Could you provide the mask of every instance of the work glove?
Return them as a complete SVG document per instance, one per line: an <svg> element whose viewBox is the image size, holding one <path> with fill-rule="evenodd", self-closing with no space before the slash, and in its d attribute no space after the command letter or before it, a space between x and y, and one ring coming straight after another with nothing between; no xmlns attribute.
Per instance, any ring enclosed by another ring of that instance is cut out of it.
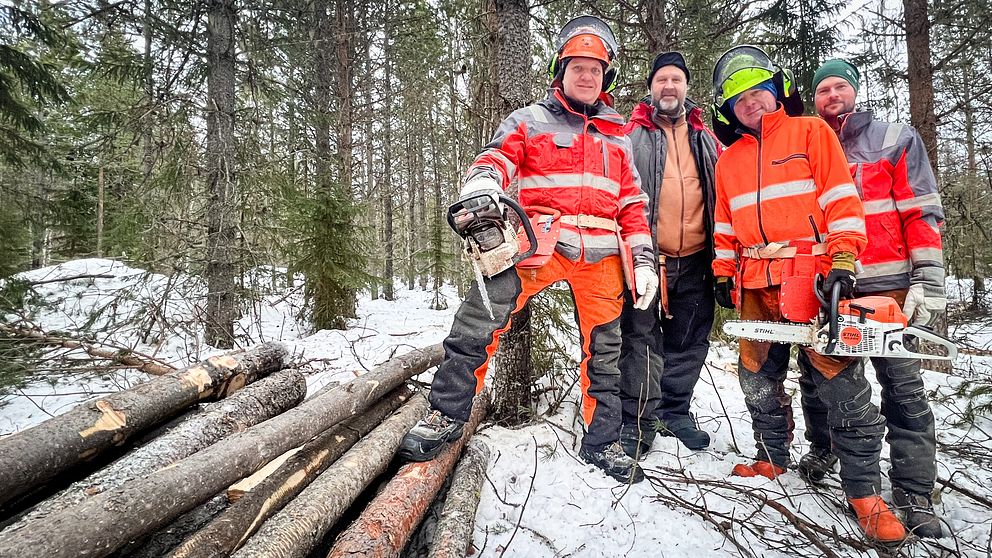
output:
<svg viewBox="0 0 992 558"><path fill-rule="evenodd" d="M947 297L935 295L927 296L924 284L912 284L907 293L902 312L909 318L911 324L931 328L937 323L940 317L946 311Z"/></svg>
<svg viewBox="0 0 992 558"><path fill-rule="evenodd" d="M637 300L633 307L638 310L646 310L657 294L659 283L658 275L652 264L635 267L634 271L635 287L637 295Z"/></svg>
<svg viewBox="0 0 992 558"><path fill-rule="evenodd" d="M459 197L459 201L476 198L481 194L487 194L493 201L496 205L501 215L504 213L504 204L499 201L499 196L504 192L498 182L490 176L482 175L478 175L468 180L462 188ZM479 201L473 205L464 205L468 209L472 209L486 205L485 198L479 198Z"/></svg>
<svg viewBox="0 0 992 558"><path fill-rule="evenodd" d="M840 299L848 299L853 298L856 284L855 257L853 253L849 252L837 252L832 257L832 267L824 282L823 291L824 296L829 298L833 290L833 286L838 283L841 285L840 294Z"/></svg>
<svg viewBox="0 0 992 558"><path fill-rule="evenodd" d="M734 288L733 278L729 277L717 277L714 289L715 300L721 307L729 309L736 309L731 294Z"/></svg>

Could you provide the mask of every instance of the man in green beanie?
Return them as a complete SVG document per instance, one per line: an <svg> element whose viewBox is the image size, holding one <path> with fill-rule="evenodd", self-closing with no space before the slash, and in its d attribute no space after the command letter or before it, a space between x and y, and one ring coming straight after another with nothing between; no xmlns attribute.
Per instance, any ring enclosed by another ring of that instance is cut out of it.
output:
<svg viewBox="0 0 992 558"><path fill-rule="evenodd" d="M939 232L944 216L934 177L923 142L912 126L875 120L871 112L855 110L861 75L855 66L841 59L826 61L814 74L813 84L816 112L837 132L865 208L868 245L859 258L863 268L856 277L856 294L889 296L903 304L904 312L913 324L931 326L946 307L941 237ZM882 390L882 410L887 422L887 440L890 445L893 502L904 515L906 526L918 536L936 538L942 536L941 523L933 509L931 497L936 475L934 418L929 406L918 360L871 358ZM801 381L807 440L811 442L811 451L801 458L799 472L814 481L821 479L836 463L826 425L827 408L817 396L814 387Z"/></svg>

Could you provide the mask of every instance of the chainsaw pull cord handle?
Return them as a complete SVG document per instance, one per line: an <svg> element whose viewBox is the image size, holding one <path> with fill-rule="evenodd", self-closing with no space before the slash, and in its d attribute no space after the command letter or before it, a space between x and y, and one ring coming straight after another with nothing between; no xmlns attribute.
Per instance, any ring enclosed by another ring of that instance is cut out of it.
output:
<svg viewBox="0 0 992 558"><path fill-rule="evenodd" d="M821 274L816 274L814 292L818 300L828 315L828 341L825 349L825 353L830 354L835 350L839 334L839 306L841 290L841 284L837 281L832 287L829 303L826 299L822 290L825 277Z"/></svg>
<svg viewBox="0 0 992 558"><path fill-rule="evenodd" d="M529 243L529 249L513 258L514 265L532 256L536 251L538 247L538 241L526 211L514 200L502 194L499 197L502 203L513 210L519 217Z"/></svg>

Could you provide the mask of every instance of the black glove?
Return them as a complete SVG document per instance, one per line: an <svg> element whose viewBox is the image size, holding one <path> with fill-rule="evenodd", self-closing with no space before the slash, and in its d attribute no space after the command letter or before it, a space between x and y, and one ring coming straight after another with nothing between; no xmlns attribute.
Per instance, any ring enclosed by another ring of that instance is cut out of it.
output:
<svg viewBox="0 0 992 558"><path fill-rule="evenodd" d="M731 277L717 277L714 289L715 300L721 307L729 309L736 309L732 299L731 293L734 287L733 280Z"/></svg>
<svg viewBox="0 0 992 558"><path fill-rule="evenodd" d="M839 252L832 257L832 267L824 282L824 296L829 300L833 290L833 286L838 283L841 285L840 290L840 299L849 299L854 297L855 287L856 282L855 273L854 254L847 252Z"/></svg>

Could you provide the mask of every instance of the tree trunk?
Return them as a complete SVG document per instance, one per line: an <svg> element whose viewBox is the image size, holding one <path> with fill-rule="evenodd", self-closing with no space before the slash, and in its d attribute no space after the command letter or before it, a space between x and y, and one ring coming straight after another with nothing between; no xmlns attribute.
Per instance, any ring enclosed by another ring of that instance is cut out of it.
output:
<svg viewBox="0 0 992 558"><path fill-rule="evenodd" d="M513 316L510 329L502 336L499 349L495 357L494 418L502 424L517 425L529 419L536 402L532 388L533 378L531 363L532 333L530 327L530 303ZM519 78L529 75L531 60L531 39L529 31L529 12L526 0L496 0L496 14L497 22L495 72L499 101L496 110L499 119L515 109L526 105L530 99L529 80Z"/></svg>
<svg viewBox="0 0 992 558"><path fill-rule="evenodd" d="M126 547L113 556L121 558L159 558L167 554L187 537L197 532L225 510L229 504L226 494L219 494L205 503L182 515L166 527L156 532L131 548Z"/></svg>
<svg viewBox="0 0 992 558"><path fill-rule="evenodd" d="M36 426L0 440L0 503L6 502L112 447L121 445L134 435L172 416L196 402L225 396L249 383L282 367L287 351L280 343L265 343L252 351L213 357L194 366L152 379L131 389L79 405L67 413L52 418Z"/></svg>
<svg viewBox="0 0 992 558"><path fill-rule="evenodd" d="M391 109L393 96L392 91L390 32L388 19L385 24L387 31L385 42L383 93L383 163L383 176L380 182L380 193L384 214L384 243L383 298L388 301L394 300L394 242L393 209L394 185L392 181L392 113Z"/></svg>
<svg viewBox="0 0 992 558"><path fill-rule="evenodd" d="M255 533L264 522L290 502L344 453L400 406L411 398L410 389L400 386L364 414L327 430L305 445L274 472L240 498L208 525L191 536L170 554L169 558L207 558L230 555Z"/></svg>
<svg viewBox="0 0 992 558"><path fill-rule="evenodd" d="M261 528L234 557L239 558L302 558L308 556L334 524L368 485L385 470L405 434L422 417L428 406L424 397L415 397L399 411L361 440L349 451L308 486L301 494L267 522Z"/></svg>
<svg viewBox="0 0 992 558"><path fill-rule="evenodd" d="M285 370L258 381L223 400L209 405L200 413L195 414L148 443L128 453L118 460L41 503L20 521L29 521L70 507L97 494L116 489L133 480L154 472L202 449L235 432L241 432L254 425L280 414L302 402L306 392L305 376L295 370Z"/></svg>
<svg viewBox="0 0 992 558"><path fill-rule="evenodd" d="M105 556L128 542L162 527L183 513L197 506L240 479L251 474L286 451L303 444L328 428L362 412L383 395L412 376L440 363L444 352L439 344L391 359L368 373L318 398L312 399L285 413L225 439L149 476L135 481L117 490L100 494L64 511L25 524L24 529L0 531L0 556L44 556L48 557Z"/></svg>
<svg viewBox="0 0 992 558"><path fill-rule="evenodd" d="M141 119L142 147L142 183L146 185L150 182L154 161L154 136L153 129L155 120L154 115L155 108L154 91L155 82L152 55L152 45L153 41L152 28L153 17L152 8L152 0L144 0L144 16L142 25L143 43L144 41L143 60L144 112Z"/></svg>
<svg viewBox="0 0 992 558"><path fill-rule="evenodd" d="M208 0L207 53L208 57L207 144L206 161L209 197L207 212L207 252L206 279L208 286L205 341L212 346L230 348L234 346L234 323L240 316L236 289L237 267L237 235L238 211L236 201L236 158L234 129L235 105L235 43L236 9L233 0Z"/></svg>
<svg viewBox="0 0 992 558"><path fill-rule="evenodd" d="M403 466L394 477L368 505L357 520L339 535L327 556L329 558L346 558L352 556L375 557L398 557L456 463L464 446L488 411L490 395L485 391L476 396L469 421L464 425L464 434L459 440L446 446L435 459L424 462L413 462Z"/></svg>
<svg viewBox="0 0 992 558"><path fill-rule="evenodd" d="M917 129L926 148L928 157L933 170L939 181L940 174L938 164L937 137L937 125L934 107L933 74L929 33L931 27L928 11L928 0L903 0L908 62L908 76L911 124Z"/></svg>
<svg viewBox="0 0 992 558"><path fill-rule="evenodd" d="M96 219L96 253L97 257L103 257L104 218L104 195L105 191L104 176L104 167L101 163L98 172L97 196Z"/></svg>
<svg viewBox="0 0 992 558"><path fill-rule="evenodd" d="M476 515L491 453L489 448L484 442L474 439L467 444L465 451L454 472L441 515L436 527L428 558L461 558L475 554L472 543Z"/></svg>

